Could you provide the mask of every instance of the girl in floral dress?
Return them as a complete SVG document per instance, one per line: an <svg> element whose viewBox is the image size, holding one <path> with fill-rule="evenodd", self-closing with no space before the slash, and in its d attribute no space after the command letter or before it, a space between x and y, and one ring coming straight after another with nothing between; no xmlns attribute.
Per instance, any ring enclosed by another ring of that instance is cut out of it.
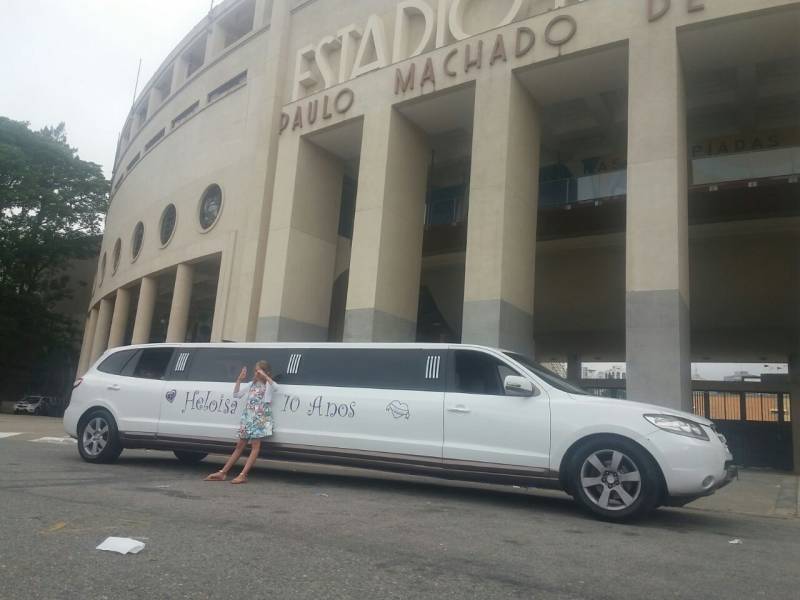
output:
<svg viewBox="0 0 800 600"><path fill-rule="evenodd" d="M226 481L228 473L240 457L247 443L251 443L251 452L240 474L232 480L232 484L242 484L247 482L247 475L259 454L262 440L272 436L273 432L272 414L271 410L272 396L278 386L272 381L270 364L265 361L259 361L256 365L254 378L246 390L240 390L240 385L247 377L247 368L243 367L236 381L233 395L236 399L246 397L246 403L240 421L237 444L232 454L222 469L206 478L206 481Z"/></svg>

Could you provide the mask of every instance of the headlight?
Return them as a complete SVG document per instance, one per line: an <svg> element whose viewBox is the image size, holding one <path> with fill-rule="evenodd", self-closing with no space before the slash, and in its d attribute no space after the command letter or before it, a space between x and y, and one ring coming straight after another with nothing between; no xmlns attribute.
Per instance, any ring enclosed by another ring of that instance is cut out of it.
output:
<svg viewBox="0 0 800 600"><path fill-rule="evenodd" d="M709 441L709 437L702 426L690 420L675 416L660 414L649 414L643 416L647 421L661 429L673 433L707 441Z"/></svg>

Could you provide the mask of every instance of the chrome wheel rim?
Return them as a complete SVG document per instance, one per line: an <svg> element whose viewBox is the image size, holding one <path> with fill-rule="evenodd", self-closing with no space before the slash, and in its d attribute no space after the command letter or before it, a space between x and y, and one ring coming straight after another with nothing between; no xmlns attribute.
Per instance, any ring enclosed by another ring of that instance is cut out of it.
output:
<svg viewBox="0 0 800 600"><path fill-rule="evenodd" d="M109 423L102 417L94 417L86 425L82 439L82 445L85 452L91 456L97 456L104 450L108 443L110 434Z"/></svg>
<svg viewBox="0 0 800 600"><path fill-rule="evenodd" d="M615 511L623 510L633 505L641 494L642 478L638 466L629 456L617 450L604 449L596 451L588 456L582 464L580 473L581 485L586 496L595 504L604 510Z"/></svg>

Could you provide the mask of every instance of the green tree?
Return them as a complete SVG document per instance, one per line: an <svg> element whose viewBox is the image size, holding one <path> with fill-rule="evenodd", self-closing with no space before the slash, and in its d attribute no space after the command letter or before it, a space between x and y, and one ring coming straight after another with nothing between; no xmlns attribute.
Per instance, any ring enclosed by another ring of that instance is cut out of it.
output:
<svg viewBox="0 0 800 600"><path fill-rule="evenodd" d="M70 352L76 344L78 329L70 319L53 311L55 303L69 297L69 280L64 270L71 260L95 257L108 201L109 185L99 165L81 160L76 150L68 145L63 123L37 132L30 130L29 124L0 117L0 375L5 382L18 381L22 385L36 375L35 367Z"/></svg>

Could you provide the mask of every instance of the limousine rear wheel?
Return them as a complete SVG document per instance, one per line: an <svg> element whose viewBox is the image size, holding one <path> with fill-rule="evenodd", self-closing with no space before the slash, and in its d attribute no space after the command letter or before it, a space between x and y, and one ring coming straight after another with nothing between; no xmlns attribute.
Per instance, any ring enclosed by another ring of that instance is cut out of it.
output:
<svg viewBox="0 0 800 600"><path fill-rule="evenodd" d="M123 449L119 438L116 422L108 411L101 409L96 409L82 418L78 430L78 449L81 456L85 461L95 463L110 463L116 461Z"/></svg>
<svg viewBox="0 0 800 600"><path fill-rule="evenodd" d="M197 452L181 450L173 450L174 454L179 461L185 464L198 464L209 455L207 453Z"/></svg>
<svg viewBox="0 0 800 600"><path fill-rule="evenodd" d="M657 468L650 456L633 443L620 438L594 439L576 450L571 467L571 487L575 496L585 508L604 519L614 521L621 521L643 517L656 508L661 492Z"/></svg>

